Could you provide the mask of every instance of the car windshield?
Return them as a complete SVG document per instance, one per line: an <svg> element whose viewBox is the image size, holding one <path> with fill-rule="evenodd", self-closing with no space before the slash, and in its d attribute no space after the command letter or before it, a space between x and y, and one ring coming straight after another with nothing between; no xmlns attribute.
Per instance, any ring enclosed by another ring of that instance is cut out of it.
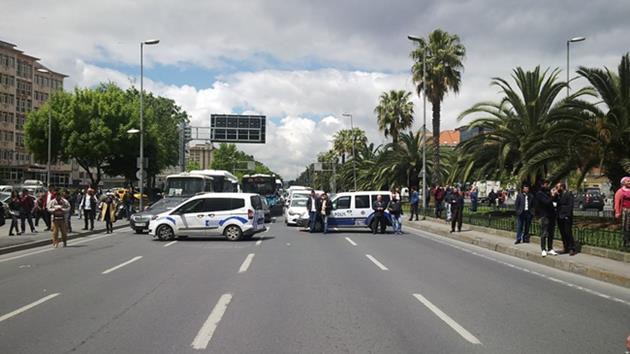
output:
<svg viewBox="0 0 630 354"><path fill-rule="evenodd" d="M149 208L146 209L153 212L160 211L164 211L173 208L182 203L185 199L186 198L164 198L147 207Z"/></svg>
<svg viewBox="0 0 630 354"><path fill-rule="evenodd" d="M306 207L307 201L307 199L295 199L291 201L291 207Z"/></svg>

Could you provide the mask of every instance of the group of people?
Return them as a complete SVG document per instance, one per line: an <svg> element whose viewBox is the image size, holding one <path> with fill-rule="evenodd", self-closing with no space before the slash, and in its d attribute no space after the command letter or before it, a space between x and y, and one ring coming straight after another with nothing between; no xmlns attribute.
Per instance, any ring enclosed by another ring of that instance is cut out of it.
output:
<svg viewBox="0 0 630 354"><path fill-rule="evenodd" d="M461 232L463 220L464 198L464 194L462 190L455 186L448 186L444 187L440 186L434 186L431 190L431 194L435 202L435 217L439 219L442 217L442 212L446 209L446 221L451 223L451 228L450 232L452 233L456 231ZM474 207L476 210L477 196L476 188L474 191L475 195L474 201L471 195L471 202L474 202Z"/></svg>
<svg viewBox="0 0 630 354"><path fill-rule="evenodd" d="M94 222L98 212L99 219L105 223L107 233L113 232L113 224L117 219L118 199L111 192L99 198L93 188L87 188L83 191L78 191L73 195L67 190L62 191L50 185L47 191L41 193L36 197L30 194L26 189L20 193L13 191L7 203L10 219L9 236L18 236L26 233L26 223L28 223L31 233L37 233L37 228L41 219L46 227L44 231L52 231L53 247L59 247L59 233L65 248L67 241L67 234L73 232L71 219L78 209L79 218L84 218L84 225L83 230L94 230ZM5 211L1 202L0 205L0 226L5 224ZM124 206L125 216L130 217L131 202Z"/></svg>

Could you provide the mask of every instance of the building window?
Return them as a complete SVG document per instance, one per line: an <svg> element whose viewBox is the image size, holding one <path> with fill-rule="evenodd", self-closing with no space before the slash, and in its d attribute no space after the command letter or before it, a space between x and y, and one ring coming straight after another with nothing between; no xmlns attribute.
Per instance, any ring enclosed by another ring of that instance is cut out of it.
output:
<svg viewBox="0 0 630 354"><path fill-rule="evenodd" d="M0 104L11 105L13 105L15 101L15 99L14 95L0 93Z"/></svg>
<svg viewBox="0 0 630 354"><path fill-rule="evenodd" d="M8 75L0 74L0 84L6 86L11 86L9 87L15 86L15 80L14 76Z"/></svg>
<svg viewBox="0 0 630 354"><path fill-rule="evenodd" d="M30 79L32 78L32 66L29 62L20 60L18 60L17 71L17 76Z"/></svg>
<svg viewBox="0 0 630 354"><path fill-rule="evenodd" d="M17 98L17 100L16 111L20 113L26 113L31 111L32 109L32 101L29 99L25 99Z"/></svg>
<svg viewBox="0 0 630 354"><path fill-rule="evenodd" d="M32 84L28 82L21 80L17 79L17 92L19 95L30 96L32 95Z"/></svg>
<svg viewBox="0 0 630 354"><path fill-rule="evenodd" d="M0 54L0 65L3 66L14 68L15 66L15 59L14 57L2 54Z"/></svg>
<svg viewBox="0 0 630 354"><path fill-rule="evenodd" d="M16 145L20 147L24 147L24 135L21 133L17 133L15 134L16 138ZM21 155L20 153L19 155Z"/></svg>
<svg viewBox="0 0 630 354"><path fill-rule="evenodd" d="M13 123L14 121L14 113L12 112L8 112L0 111L0 123Z"/></svg>
<svg viewBox="0 0 630 354"><path fill-rule="evenodd" d="M23 130L23 127L25 123L25 117L20 115L18 115L16 121L16 129L19 130Z"/></svg>

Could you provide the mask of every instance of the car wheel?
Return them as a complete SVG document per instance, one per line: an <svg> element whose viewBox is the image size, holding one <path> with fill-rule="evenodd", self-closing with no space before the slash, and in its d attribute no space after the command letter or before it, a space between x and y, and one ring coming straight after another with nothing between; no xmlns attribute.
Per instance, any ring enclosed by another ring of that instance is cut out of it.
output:
<svg viewBox="0 0 630 354"><path fill-rule="evenodd" d="M232 241L237 241L241 239L242 237L242 231L239 226L233 225L229 225L231 226L226 227L223 233L227 240Z"/></svg>
<svg viewBox="0 0 630 354"><path fill-rule="evenodd" d="M169 241L174 239L175 237L173 229L170 226L166 225L162 225L157 228L156 233L157 238L162 241Z"/></svg>

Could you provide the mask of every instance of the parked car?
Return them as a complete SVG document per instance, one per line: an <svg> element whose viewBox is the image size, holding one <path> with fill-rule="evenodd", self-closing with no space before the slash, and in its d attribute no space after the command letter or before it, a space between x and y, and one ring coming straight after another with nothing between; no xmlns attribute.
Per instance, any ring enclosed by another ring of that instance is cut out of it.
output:
<svg viewBox="0 0 630 354"><path fill-rule="evenodd" d="M0 192L0 203L2 203L5 215L5 219L11 218L10 217L9 209L8 205L8 202L11 197L11 193L9 192Z"/></svg>
<svg viewBox="0 0 630 354"><path fill-rule="evenodd" d="M264 214L262 198L258 194L244 193L206 193L192 197L171 210L153 216L149 224L149 234L162 241L175 239L180 236L201 236L205 237L219 235L223 235L228 241L237 241L243 238L250 238L256 233L266 230L264 223Z"/></svg>
<svg viewBox="0 0 630 354"><path fill-rule="evenodd" d="M130 223L130 227L137 233L143 233L149 230L149 223L154 216L161 213L171 210L189 198L183 197L168 197L160 200L149 206L143 211L132 214L129 221Z"/></svg>
<svg viewBox="0 0 630 354"><path fill-rule="evenodd" d="M291 201L291 203L285 210L284 217L285 215L285 225L297 225L297 220L305 214L308 219L308 211L306 208L306 204L308 199L304 198L296 198Z"/></svg>
<svg viewBox="0 0 630 354"><path fill-rule="evenodd" d="M604 198L599 189L597 188L588 188L584 191L580 191L575 194L574 201L574 207L575 207L581 210L594 209L601 211L604 209Z"/></svg>

